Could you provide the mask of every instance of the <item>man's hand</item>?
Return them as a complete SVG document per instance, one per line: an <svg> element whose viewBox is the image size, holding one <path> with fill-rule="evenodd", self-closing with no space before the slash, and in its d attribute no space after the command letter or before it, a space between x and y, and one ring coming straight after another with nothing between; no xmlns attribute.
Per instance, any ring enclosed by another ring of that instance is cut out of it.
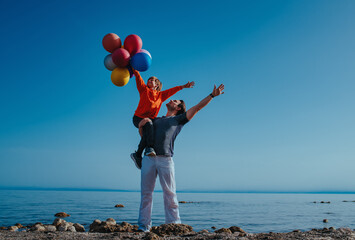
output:
<svg viewBox="0 0 355 240"><path fill-rule="evenodd" d="M196 84L195 83L194 81L190 82L189 82L184 85L181 86L184 88L194 88L192 87Z"/></svg>
<svg viewBox="0 0 355 240"><path fill-rule="evenodd" d="M212 95L215 97L225 93L222 91L224 90L224 86L222 83L217 89L215 84L214 86L214 90L213 88Z"/></svg>
<svg viewBox="0 0 355 240"><path fill-rule="evenodd" d="M139 126L137 127L142 128L146 123L151 122L152 124L152 120L148 118L146 118L142 119L139 123Z"/></svg>
<svg viewBox="0 0 355 240"><path fill-rule="evenodd" d="M217 88L215 84L212 93L210 94L199 102L198 104L190 108L186 113L186 118L189 120L191 120L196 114L199 111L203 108L210 102L212 101L212 99L211 94L212 94L213 97L215 97L225 93L223 92L224 88L224 85L222 84Z"/></svg>

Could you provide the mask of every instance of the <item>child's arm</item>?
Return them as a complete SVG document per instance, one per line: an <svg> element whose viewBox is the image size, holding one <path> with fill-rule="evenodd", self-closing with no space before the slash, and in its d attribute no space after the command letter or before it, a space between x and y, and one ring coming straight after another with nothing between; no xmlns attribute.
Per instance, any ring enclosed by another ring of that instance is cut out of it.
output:
<svg viewBox="0 0 355 240"><path fill-rule="evenodd" d="M140 94L145 89L146 85L139 72L136 70L132 68L133 72L134 76L135 74L137 88Z"/></svg>
<svg viewBox="0 0 355 240"><path fill-rule="evenodd" d="M193 81L194 82L189 82L184 85L175 87L165 90L161 92L162 94L162 100L163 102L170 97L176 93L184 88L192 88L194 86L195 82Z"/></svg>

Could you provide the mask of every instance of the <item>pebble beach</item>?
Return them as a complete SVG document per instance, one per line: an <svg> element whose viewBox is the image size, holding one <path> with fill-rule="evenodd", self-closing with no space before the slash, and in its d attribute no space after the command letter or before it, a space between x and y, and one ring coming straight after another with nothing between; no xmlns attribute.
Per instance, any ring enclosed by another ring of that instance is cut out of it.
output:
<svg viewBox="0 0 355 240"><path fill-rule="evenodd" d="M151 228L150 232L140 232L137 225L132 225L126 222L117 223L114 219L110 218L105 221L94 220L90 227L90 231L85 231L84 227L80 224L67 222L64 219L56 218L53 223L45 225L41 223L37 223L27 226L23 226L19 224L7 227L1 227L0 234L0 239L48 240L59 239L65 240L80 239L198 239L202 240L207 239L246 239L254 240L277 239L281 240L286 239L301 239L305 240L316 239L355 239L355 231L349 228L332 228L314 229L307 231L296 230L286 233L276 233L272 232L266 233L248 233L241 228L236 226L232 226L227 228L222 228L211 231L206 229L195 232L191 226L184 224L163 224L159 226L155 226Z"/></svg>

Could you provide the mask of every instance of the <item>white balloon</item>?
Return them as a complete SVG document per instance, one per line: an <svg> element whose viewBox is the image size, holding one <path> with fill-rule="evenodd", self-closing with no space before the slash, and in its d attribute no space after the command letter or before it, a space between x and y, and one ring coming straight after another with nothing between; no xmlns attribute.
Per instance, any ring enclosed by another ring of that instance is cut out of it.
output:
<svg viewBox="0 0 355 240"><path fill-rule="evenodd" d="M116 65L115 65L112 59L112 54L110 54L106 56L104 60L104 64L107 69L111 71L112 71L118 66Z"/></svg>

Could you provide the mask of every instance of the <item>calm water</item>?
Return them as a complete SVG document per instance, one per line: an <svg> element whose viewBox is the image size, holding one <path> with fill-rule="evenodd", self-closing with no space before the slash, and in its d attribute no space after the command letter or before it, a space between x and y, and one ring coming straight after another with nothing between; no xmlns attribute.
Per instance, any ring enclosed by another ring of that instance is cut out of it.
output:
<svg viewBox="0 0 355 240"><path fill-rule="evenodd" d="M346 227L355 228L355 202L344 202L342 200L355 201L355 194L260 194L224 193L178 193L178 201L192 201L197 203L180 204L180 214L183 223L191 225L197 231L204 229L209 229L213 226L218 227L239 226L249 232L287 232L295 229L308 230L313 228L334 227ZM82 223L86 228L96 219L105 220L110 217L114 218L117 222L125 221L133 224L137 223L140 196L139 192L112 192L90 191L48 191L26 190L0 190L0 226L7 226L19 223L25 225L40 222L48 224L53 222L55 213L64 211L72 215L66 221ZM159 225L164 223L164 217L162 193L158 192L154 194L153 219L153 225ZM331 201L331 204L312 203L315 201ZM115 204L124 204L125 208L115 208ZM328 219L329 223L323 223L322 219Z"/></svg>

